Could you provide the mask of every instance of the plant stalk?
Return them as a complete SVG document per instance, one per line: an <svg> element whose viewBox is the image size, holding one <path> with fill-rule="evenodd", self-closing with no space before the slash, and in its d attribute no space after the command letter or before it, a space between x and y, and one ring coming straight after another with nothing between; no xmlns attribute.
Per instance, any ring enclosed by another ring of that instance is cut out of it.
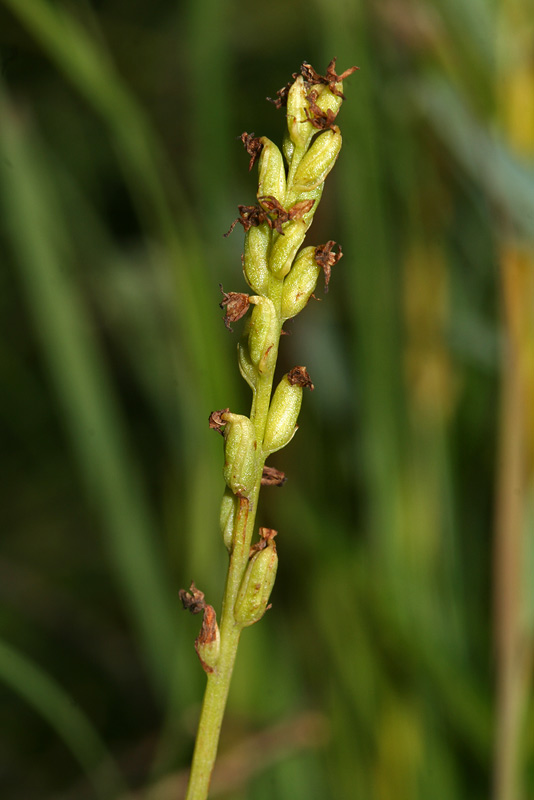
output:
<svg viewBox="0 0 534 800"><path fill-rule="evenodd" d="M256 483L249 499L241 501L234 528L233 545L222 605L220 629L221 650L217 665L208 676L199 722L187 793L185 800L206 800L217 753L219 738L242 627L234 619L234 608L243 575L247 567L265 458L262 453L263 435L267 418L275 367L261 379L252 404L251 418L258 436L258 457Z"/></svg>
<svg viewBox="0 0 534 800"><path fill-rule="evenodd" d="M210 426L225 433L225 463L223 471L227 487L221 508L221 527L230 558L219 629L213 607L204 603L204 595L192 584L188 593L181 590L182 603L194 613L204 612L203 626L195 645L208 679L202 705L186 800L207 800L241 629L255 623L264 615L275 578L278 559L272 529L260 528L260 540L250 548L266 457L285 446L294 435L304 387L314 388L305 367L295 367L282 378L273 395L273 383L283 322L302 311L315 288L320 272L324 269L326 290L332 267L343 254L334 252L335 242L300 249L320 199L325 178L334 165L341 146L341 133L334 121L342 102L342 79L356 70L356 66L337 76L334 58L328 67L326 76L320 76L305 61L298 76L278 93L277 108L287 104L288 137L283 144L284 154L267 138L244 133L241 138L251 158L250 168L259 155L258 206L239 206L241 217L230 227L241 221L247 235L243 264L245 278L255 294L225 293L222 305L227 307L226 323L239 319L247 312L249 304L255 306L246 333L248 344L240 345L240 369L253 391L250 418L223 409L210 414ZM277 470L271 468L271 474L266 474L266 484Z"/></svg>

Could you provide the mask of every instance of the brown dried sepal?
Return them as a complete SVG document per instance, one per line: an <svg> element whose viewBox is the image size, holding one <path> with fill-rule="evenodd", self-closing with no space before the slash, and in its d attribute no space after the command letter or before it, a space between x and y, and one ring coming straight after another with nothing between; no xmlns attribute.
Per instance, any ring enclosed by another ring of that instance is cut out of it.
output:
<svg viewBox="0 0 534 800"><path fill-rule="evenodd" d="M229 408L218 410L211 413L209 417L209 425L210 429L216 430L222 434L226 421L222 418L224 414L229 412Z"/></svg>
<svg viewBox="0 0 534 800"><path fill-rule="evenodd" d="M262 486L276 486L280 487L285 484L287 479L285 473L273 467L265 466L264 465L262 474L261 483Z"/></svg>
<svg viewBox="0 0 534 800"><path fill-rule="evenodd" d="M206 606L204 598L205 597L204 593L197 589L193 581L190 586L189 590L180 589L178 593L183 606L184 610L188 610L193 614L197 614L204 610Z"/></svg>
<svg viewBox="0 0 534 800"><path fill-rule="evenodd" d="M310 108L305 110L306 119L318 130L324 130L329 129L336 130L335 120L338 113L328 108L325 113L316 103L317 95L317 91L312 91L307 96Z"/></svg>
<svg viewBox="0 0 534 800"><path fill-rule="evenodd" d="M341 245L338 245L334 240L329 240L326 244L316 247L315 252L315 262L323 269L325 277L325 286L324 291L328 293L328 287L331 275L331 269L343 256ZM333 248L337 246L339 251L335 253Z"/></svg>
<svg viewBox="0 0 534 800"><path fill-rule="evenodd" d="M223 299L219 305L222 309L226 307L226 312L224 318L224 324L229 331L232 331L230 323L235 322L242 318L247 312L250 304L249 295L244 293L239 293L233 292L225 293L221 284L218 284L223 295Z"/></svg>
<svg viewBox="0 0 534 800"><path fill-rule="evenodd" d="M261 551L267 547L269 543L273 541L275 536L279 533L274 529L263 527L259 527L259 534L260 538L258 542L251 546L249 554L249 559L253 557L254 554Z"/></svg>
<svg viewBox="0 0 534 800"><path fill-rule="evenodd" d="M205 673L211 673L215 670L207 664L203 659L201 655L201 647L216 641L218 632L216 618L216 613L213 607L209 604L205 604L203 609L204 613L201 629L199 634L195 641L195 649Z"/></svg>
<svg viewBox="0 0 534 800"><path fill-rule="evenodd" d="M238 222L243 226L245 232L266 222L270 228L275 230L279 233L283 234L282 225L288 221L297 220L303 217L312 208L315 201L314 199L302 201L298 202L288 210L284 209L278 200L272 195L262 196L258 198L264 207L259 205L251 206L238 205L240 216L234 220L229 230L223 236L228 237L235 227Z"/></svg>
<svg viewBox="0 0 534 800"><path fill-rule="evenodd" d="M224 237L228 237L235 227L238 222L243 226L245 233L252 227L256 227L266 221L270 223L268 215L266 211L258 205L249 206L239 205L238 208L240 216L235 219L231 225L230 229L224 235Z"/></svg>
<svg viewBox="0 0 534 800"><path fill-rule="evenodd" d="M313 390L314 386L308 373L304 366L296 366L288 373L287 378L290 385L296 385Z"/></svg>
<svg viewBox="0 0 534 800"><path fill-rule="evenodd" d="M239 138L241 139L250 158L249 167L249 172L253 167L255 162L259 156L263 147L261 140L252 133L243 132Z"/></svg>
<svg viewBox="0 0 534 800"><path fill-rule="evenodd" d="M283 87L276 92L277 98L272 98L268 97L267 100L273 103L277 109L287 106L287 102L289 91L294 82L298 76L298 72L292 73L292 80L290 81Z"/></svg>
<svg viewBox="0 0 534 800"><path fill-rule="evenodd" d="M308 62L304 62L301 67L301 73L306 83L310 86L320 84L326 85L333 94L345 100L344 94L337 88L337 84L339 83L359 69L359 67L354 66L346 70L340 75L336 73L335 68L337 58L333 58L327 68L325 77L318 74Z"/></svg>
<svg viewBox="0 0 534 800"><path fill-rule="evenodd" d="M272 195L260 196L258 199L265 209L266 208L270 215L268 222L271 228L282 234L282 225L287 222L301 219L306 213L310 211L316 201L314 199L301 201L295 204L288 210L284 209L278 200Z"/></svg>
<svg viewBox="0 0 534 800"><path fill-rule="evenodd" d="M328 86L332 94L345 99L343 93L337 88L337 84L360 68L355 66L344 71L341 75L337 75L335 71L335 64L337 59L333 58L327 68L326 75L321 77L308 62L303 62L300 69L300 73L304 79L305 83L308 87L315 85L322 84ZM276 99L270 98L266 98L271 102L279 109L284 106L287 106L287 100L290 88L298 76L296 71L292 76L292 80L285 86L280 89L276 92Z"/></svg>

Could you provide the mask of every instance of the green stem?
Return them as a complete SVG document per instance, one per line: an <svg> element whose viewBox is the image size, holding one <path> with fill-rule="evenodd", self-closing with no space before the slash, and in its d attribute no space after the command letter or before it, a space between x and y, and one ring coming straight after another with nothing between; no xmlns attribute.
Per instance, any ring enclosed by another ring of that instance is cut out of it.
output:
<svg viewBox="0 0 534 800"><path fill-rule="evenodd" d="M241 631L234 618L234 605L247 558L254 524L255 513L250 513L250 508L255 508L259 491L258 481L250 501L242 501L236 519L234 534L235 546L231 556L224 597L220 629L221 646L219 660L213 672L209 673L200 718L186 800L203 800L207 798L211 776L216 757L222 722Z"/></svg>
<svg viewBox="0 0 534 800"><path fill-rule="evenodd" d="M254 488L249 498L240 498L233 534L233 545L224 595L220 626L220 655L216 666L208 677L199 723L188 788L185 800L207 800L212 771L215 762L222 723L242 627L235 622L234 607L243 576L247 567L265 458L262 447L274 376L275 365L272 370L260 377L253 401L250 418L256 429L258 449L257 474ZM280 303L281 291L275 288L273 294L278 296L274 302L280 318Z"/></svg>

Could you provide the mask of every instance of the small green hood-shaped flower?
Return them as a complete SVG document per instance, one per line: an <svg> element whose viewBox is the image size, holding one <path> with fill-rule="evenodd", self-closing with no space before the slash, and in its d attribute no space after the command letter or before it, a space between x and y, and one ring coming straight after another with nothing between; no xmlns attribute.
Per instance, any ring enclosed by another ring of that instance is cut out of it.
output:
<svg viewBox="0 0 534 800"><path fill-rule="evenodd" d="M316 105L324 112L332 111L334 115L337 115L341 107L343 100L341 96L333 94L331 90L326 86L321 86L316 89L317 93L317 97L315 101ZM339 82L336 86L341 93L342 90L343 82Z"/></svg>
<svg viewBox="0 0 534 800"><path fill-rule="evenodd" d="M286 276L291 268L295 256L304 240L308 226L304 218L288 224L283 235L279 234L271 249L271 253L269 261L269 268L276 278L280 279Z"/></svg>
<svg viewBox="0 0 534 800"><path fill-rule="evenodd" d="M260 296L251 296L250 303L255 305L251 318L250 325L249 340L250 360L260 373L264 373L273 367L276 361L277 351L277 345L280 333L280 327L277 314L273 303L269 298Z"/></svg>
<svg viewBox="0 0 534 800"><path fill-rule="evenodd" d="M315 288L321 269L315 258L316 247L310 246L301 251L298 255L289 273L284 281L282 295L281 313L285 319L296 316L306 305Z"/></svg>
<svg viewBox="0 0 534 800"><path fill-rule="evenodd" d="M307 89L302 76L298 76L290 88L288 93L287 102L287 122L290 139L297 148L302 149L306 147L314 133L314 128L307 119L306 113L309 108L309 103L306 97L306 93Z"/></svg>
<svg viewBox="0 0 534 800"><path fill-rule="evenodd" d="M244 627L251 625L260 620L267 610L269 598L275 581L278 562L275 541L271 540L265 548L254 554L248 565L239 590L234 609L234 616L237 623Z"/></svg>
<svg viewBox="0 0 534 800"><path fill-rule="evenodd" d="M267 223L263 223L256 227L251 227L245 235L243 266L243 270L245 278L249 286L258 294L265 294L267 290L269 277L268 260L268 254L271 241L271 231Z"/></svg>
<svg viewBox="0 0 534 800"><path fill-rule="evenodd" d="M255 479L256 444L254 426L248 417L230 412L226 412L221 416L226 425L224 429L225 447L225 460L223 473L227 485L235 495L247 497L254 487Z"/></svg>
<svg viewBox="0 0 534 800"><path fill-rule="evenodd" d="M302 402L302 387L298 385L292 385L288 379L288 374L286 374L275 389L268 413L263 446L264 452L270 454L282 448L290 442L297 430L296 425Z"/></svg>
<svg viewBox="0 0 534 800"><path fill-rule="evenodd" d="M274 196L279 202L283 204L285 198L286 188L286 177L283 157L281 152L277 146L270 140L266 137L261 137L260 141L263 145L259 161L259 175L257 196Z"/></svg>
<svg viewBox="0 0 534 800"><path fill-rule="evenodd" d="M303 192L310 191L323 182L333 167L339 154L342 143L342 138L338 127L334 126L332 130L327 130L320 134L313 143L299 165L294 178L294 190Z"/></svg>

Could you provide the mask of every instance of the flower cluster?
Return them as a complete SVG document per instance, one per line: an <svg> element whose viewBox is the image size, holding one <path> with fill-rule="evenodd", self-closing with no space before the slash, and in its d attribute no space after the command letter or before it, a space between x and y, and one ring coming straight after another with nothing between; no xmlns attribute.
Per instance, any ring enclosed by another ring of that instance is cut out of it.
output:
<svg viewBox="0 0 534 800"><path fill-rule="evenodd" d="M261 527L259 541L251 546L253 518L261 485L283 485L285 476L274 468L265 466L265 459L288 444L295 434L304 388L315 388L304 366L295 367L283 376L273 392L274 372L284 323L302 311L314 293L320 274L324 272L324 290L328 290L332 269L342 256L341 248L332 239L321 245L303 247L304 240L320 201L325 180L337 160L343 142L336 119L344 98L342 80L354 72L355 66L338 75L333 59L322 77L306 62L293 77L293 81L277 93L276 107L286 109L287 129L281 149L267 138L244 132L240 138L250 158L249 169L258 163L258 184L255 204L238 206L239 214L225 237L240 223L245 234L242 262L244 277L253 294L223 291L224 322L229 330L234 322L249 314L238 348L239 370L253 392L252 410L249 417L224 409L211 413L210 426L224 435L224 476L226 487L221 507L220 522L224 542L232 559L240 560L241 572L232 601L233 625L241 628L257 622L266 611L277 568L276 531ZM216 668L215 641L210 613L209 658L204 655L205 642L197 643L197 649L210 670Z"/></svg>

